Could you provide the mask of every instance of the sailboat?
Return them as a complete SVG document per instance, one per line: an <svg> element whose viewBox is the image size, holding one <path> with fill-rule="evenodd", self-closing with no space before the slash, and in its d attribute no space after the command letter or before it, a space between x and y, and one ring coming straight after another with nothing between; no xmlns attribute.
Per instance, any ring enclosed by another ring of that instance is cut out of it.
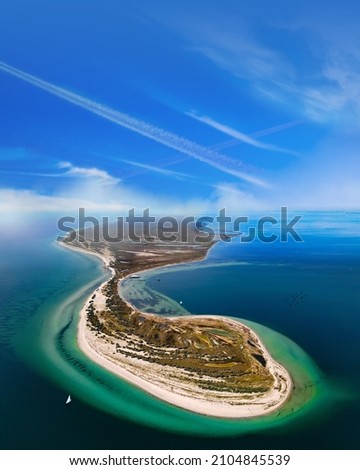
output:
<svg viewBox="0 0 360 470"><path fill-rule="evenodd" d="M70 404L72 400L70 395L69 395L65 403L66 405Z"/></svg>

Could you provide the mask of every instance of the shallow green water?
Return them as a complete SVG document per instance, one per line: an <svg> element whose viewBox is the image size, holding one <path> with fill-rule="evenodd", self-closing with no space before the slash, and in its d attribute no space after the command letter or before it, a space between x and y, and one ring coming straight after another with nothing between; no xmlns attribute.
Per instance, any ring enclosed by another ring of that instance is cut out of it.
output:
<svg viewBox="0 0 360 470"><path fill-rule="evenodd" d="M141 423L176 432L205 435L224 435L246 432L250 430L264 429L290 419L289 410L294 409L295 413L299 401L308 400L309 396L304 397L304 385L312 388L310 395L319 392L314 389L315 383L320 381L318 372L304 352L289 340L264 327L249 323L266 341L270 350L276 346L276 358L282 359L288 355L298 393L294 394L294 398L279 415L244 421L221 420L193 414L166 404L136 388L96 365L81 352L76 343L78 313L86 297L94 287L93 283L71 298L67 300L48 316L48 305L27 326L18 339L22 351L27 351L26 360L39 369L76 398L83 400L90 405L117 416L124 417ZM301 367L295 368L293 364L301 364ZM105 276L101 276L97 283L103 280Z"/></svg>
<svg viewBox="0 0 360 470"><path fill-rule="evenodd" d="M161 271L161 282L157 281L158 275L148 277L147 284L150 289L161 290L162 302L169 295L173 306L182 298L185 309L197 313L230 314L234 317L256 320L249 324L260 336L274 357L291 371L297 385L293 399L278 416L270 416L242 422L204 417L178 409L160 401L96 366L81 353L76 344L76 317L85 298L107 275L96 258L58 249L47 239L40 242L30 239L27 247L8 246L2 267L6 275L2 288L0 307L2 322L0 371L7 379L0 392L1 404L1 441L3 448L215 448L266 448L357 447L358 403L356 392L359 366L354 341L358 333L355 309L358 299L354 294L353 285L359 281L357 258L346 256L346 250L340 248L344 256L328 263L327 269L317 261L268 259L260 267L249 254L247 264L234 263L236 250L220 247L212 253L201 270L185 267ZM300 305L290 305L283 301L295 287L308 291L308 298ZM262 303L258 294L254 305L254 291L259 291L259 283L268 300ZM72 407L65 407L64 402L69 392L73 397ZM308 392L313 397L305 406L301 406ZM338 347L344 344L343 331L346 331L346 349ZM291 341L293 337L311 356ZM339 323L339 304L344 307ZM328 294L324 300L324 288ZM272 326L267 328L258 322ZM344 327L351 322L352 328Z"/></svg>

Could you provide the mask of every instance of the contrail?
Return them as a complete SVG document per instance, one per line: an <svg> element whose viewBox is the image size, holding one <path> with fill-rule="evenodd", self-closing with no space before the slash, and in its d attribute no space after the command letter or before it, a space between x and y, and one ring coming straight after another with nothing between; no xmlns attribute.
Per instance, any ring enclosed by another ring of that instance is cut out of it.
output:
<svg viewBox="0 0 360 470"><path fill-rule="evenodd" d="M239 131L221 123L207 116L201 116L194 112L186 112L185 114L217 130L238 140L251 146L265 150L282 153L284 153L295 156L300 156L297 152L274 145L265 143L260 141L256 139L252 136L247 135ZM258 133L258 135L267 135L262 133Z"/></svg>
<svg viewBox="0 0 360 470"><path fill-rule="evenodd" d="M249 168L243 163L221 154L175 134L138 119L132 117L128 115L57 86L8 65L0 61L0 70L29 83L75 105L87 110L116 124L182 153L192 157L221 171L241 179L258 186L268 187L269 186L266 182L247 172Z"/></svg>
<svg viewBox="0 0 360 470"><path fill-rule="evenodd" d="M121 159L120 161L132 166L139 168L143 170L154 172L167 176L170 176L178 178L197 178L193 175L192 175L185 173L167 169L161 166L150 165L130 160L125 159Z"/></svg>
<svg viewBox="0 0 360 470"><path fill-rule="evenodd" d="M249 136L254 137L260 137L273 134L302 124L306 121L303 120L293 120L282 124L253 133Z"/></svg>

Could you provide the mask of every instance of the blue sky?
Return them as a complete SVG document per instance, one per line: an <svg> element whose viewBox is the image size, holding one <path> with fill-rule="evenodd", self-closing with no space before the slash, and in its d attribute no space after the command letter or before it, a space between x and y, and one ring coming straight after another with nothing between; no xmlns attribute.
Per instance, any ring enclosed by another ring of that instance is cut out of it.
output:
<svg viewBox="0 0 360 470"><path fill-rule="evenodd" d="M49 1L2 0L0 8L0 210L7 213L28 212L71 211L80 206L105 214L133 207L140 209L148 207L159 213L209 213L226 206L230 212L275 209L284 204L294 209L358 209L360 204L359 118L360 110L360 31L358 27L359 7L355 1L301 1L296 8L293 2L257 0L245 5L237 1L124 1L58 0Z"/></svg>

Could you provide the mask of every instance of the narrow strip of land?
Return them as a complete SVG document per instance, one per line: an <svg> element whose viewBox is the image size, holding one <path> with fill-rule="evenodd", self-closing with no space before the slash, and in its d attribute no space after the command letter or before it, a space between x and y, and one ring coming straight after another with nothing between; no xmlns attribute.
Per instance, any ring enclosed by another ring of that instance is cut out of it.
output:
<svg viewBox="0 0 360 470"><path fill-rule="evenodd" d="M70 243L65 240L62 244L69 248L100 256L112 272L112 277L96 290L89 298L81 311L78 329L78 343L83 352L96 363L147 392L168 403L196 413L225 418L249 418L273 412L284 405L291 395L292 381L289 372L272 358L259 337L250 328L236 320L223 316L202 315L198 316L166 317L139 311L121 297L121 282L140 282L138 277L145 270L183 262L197 261L205 257L213 243L199 245L193 242L169 247L159 243L121 244L114 246L110 244Z"/></svg>

